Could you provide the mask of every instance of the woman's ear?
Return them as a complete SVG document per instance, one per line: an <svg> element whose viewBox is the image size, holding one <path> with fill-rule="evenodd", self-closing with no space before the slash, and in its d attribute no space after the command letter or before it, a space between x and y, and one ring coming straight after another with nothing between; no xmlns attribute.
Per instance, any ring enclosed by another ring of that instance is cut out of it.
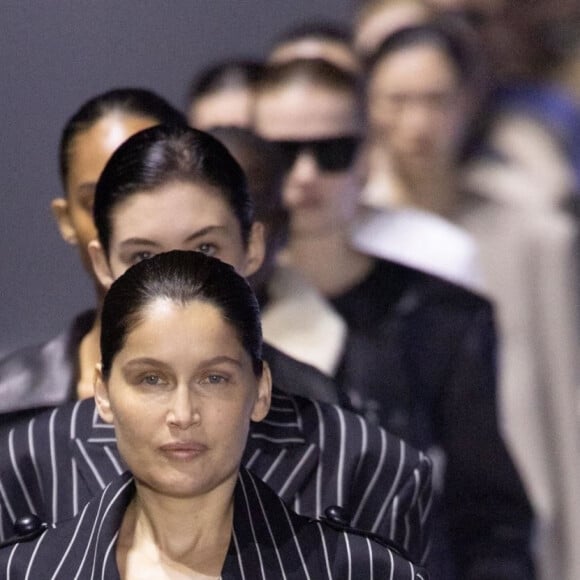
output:
<svg viewBox="0 0 580 580"><path fill-rule="evenodd" d="M250 231L247 245L245 271L243 273L244 277L248 277L254 274L262 266L265 255L265 242L264 225L260 222L254 222Z"/></svg>
<svg viewBox="0 0 580 580"><path fill-rule="evenodd" d="M258 396L254 404L254 407L251 416L252 421L258 422L263 420L267 415L270 409L271 401L272 379L271 372L268 364L263 360L263 371L258 383Z"/></svg>
<svg viewBox="0 0 580 580"><path fill-rule="evenodd" d="M63 197L52 199L51 206L51 210L55 219L62 238L66 243L73 245L78 245L78 239L75 228L74 228L70 219L68 200Z"/></svg>
<svg viewBox="0 0 580 580"><path fill-rule="evenodd" d="M110 268L108 259L104 250L101 244L98 240L92 240L88 245L88 251L91 261L92 267L96 277L104 289L108 290L114 281L114 277Z"/></svg>
<svg viewBox="0 0 580 580"><path fill-rule="evenodd" d="M102 420L109 424L113 424L114 415L112 411L109 396L108 386L104 380L102 373L102 367L101 363L97 363L95 370L95 381L94 385L95 401L97 409Z"/></svg>

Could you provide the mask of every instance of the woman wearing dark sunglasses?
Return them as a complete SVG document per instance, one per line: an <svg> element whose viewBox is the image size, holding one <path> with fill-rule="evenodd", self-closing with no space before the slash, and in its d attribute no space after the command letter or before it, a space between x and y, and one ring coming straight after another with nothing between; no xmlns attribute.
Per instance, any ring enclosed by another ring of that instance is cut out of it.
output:
<svg viewBox="0 0 580 580"><path fill-rule="evenodd" d="M358 79L322 60L299 60L267 68L257 90L255 121L258 132L267 139L278 142L286 153L288 166L282 199L291 216L287 257L327 298L350 328L334 378L367 418L433 452L441 486L436 509L436 529L431 562L434 578L480 578L478 570L487 570L492 578L532 578L530 551L531 509L518 475L498 431L495 404L495 334L491 306L487 300L439 278L394 262L376 259L352 249L350 237L364 176L363 158L357 145L365 126Z"/></svg>

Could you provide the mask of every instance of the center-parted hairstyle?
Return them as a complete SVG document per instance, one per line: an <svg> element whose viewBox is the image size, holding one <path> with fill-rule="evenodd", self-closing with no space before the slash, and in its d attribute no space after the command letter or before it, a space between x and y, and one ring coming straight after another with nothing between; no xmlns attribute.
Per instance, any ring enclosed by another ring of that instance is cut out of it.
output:
<svg viewBox="0 0 580 580"><path fill-rule="evenodd" d="M134 265L114 282L105 297L101 318L101 333L100 342L103 378L108 379L114 359L123 347L128 336L146 315L146 308L158 299L170 301L182 307L196 300L211 304L219 309L225 321L234 327L244 348L251 358L255 376L260 377L262 373L262 336L259 307L255 296L246 280L235 272L233 267L207 255L197 252L175 250L157 255Z"/></svg>
<svg viewBox="0 0 580 580"><path fill-rule="evenodd" d="M242 169L229 152L218 140L204 132L184 126L168 125L158 125L135 134L117 149L105 167L96 185L94 208L94 220L102 247L108 255L111 236L111 227L114 208L134 194L148 192L168 184L177 182L209 185L228 204L240 224L243 243L247 244L254 218L252 202L247 190L246 179Z"/></svg>
<svg viewBox="0 0 580 580"><path fill-rule="evenodd" d="M367 64L367 73L372 74L377 65L394 53L423 46L433 46L442 52L455 69L462 84L473 80L474 75L480 71L482 64L476 53L476 48L471 37L467 35L465 30L453 25L453 21L441 19L437 19L426 23L405 27L398 30L389 35L369 58Z"/></svg>

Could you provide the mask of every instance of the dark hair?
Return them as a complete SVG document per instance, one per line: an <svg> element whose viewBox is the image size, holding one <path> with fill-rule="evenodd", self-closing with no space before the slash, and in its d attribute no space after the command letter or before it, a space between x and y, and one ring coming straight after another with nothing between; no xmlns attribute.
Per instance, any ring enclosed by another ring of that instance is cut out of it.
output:
<svg viewBox="0 0 580 580"><path fill-rule="evenodd" d="M84 103L81 107L67 122L61 135L59 150L59 165L61 180L65 189L69 171L70 154L73 142L77 135L87 130L102 118L113 112L120 112L130 116L134 116L151 118L162 124L186 124L185 117L176 109L160 96L148 90L136 88L123 88L112 90L99 95Z"/></svg>
<svg viewBox="0 0 580 580"><path fill-rule="evenodd" d="M220 140L228 149L241 166L247 178L248 190L254 204L256 219L264 224L266 236L266 249L263 262L259 270L248 278L261 303L265 298L264 293L267 293L267 285L274 271L277 253L287 243L289 216L282 202L282 190L286 165L281 151L274 143L266 141L247 129L236 127L220 127L211 130L211 134Z"/></svg>
<svg viewBox="0 0 580 580"><path fill-rule="evenodd" d="M302 23L290 28L277 37L274 43L272 50L282 45L308 39L326 40L332 42L348 45L350 48L352 37L351 33L347 28L343 27L338 24L324 21L314 22Z"/></svg>
<svg viewBox="0 0 580 580"><path fill-rule="evenodd" d="M216 127L209 132L224 144L242 168L246 176L248 191L255 208L255 219L267 225L272 233L285 234L288 220L288 215L282 204L282 190L285 173L285 165L282 153L276 145L263 139L248 129L237 127Z"/></svg>
<svg viewBox="0 0 580 580"><path fill-rule="evenodd" d="M261 62L253 60L229 60L214 65L202 71L191 81L187 97L189 106L195 100L203 96L222 91L234 89L252 88L258 80L261 74L264 65Z"/></svg>
<svg viewBox="0 0 580 580"><path fill-rule="evenodd" d="M140 262L130 268L114 282L105 297L101 318L101 331L100 342L103 378L107 379L110 375L113 360L125 344L127 337L143 318L145 308L157 299L165 299L182 306L194 301L207 302L220 310L224 319L235 328L244 348L251 358L254 372L258 378L262 373L262 336L259 307L255 296L247 282L229 265L199 252L171 251Z"/></svg>
<svg viewBox="0 0 580 580"><path fill-rule="evenodd" d="M363 84L360 76L344 69L326 60L319 58L299 58L281 63L273 63L266 66L263 74L257 85L257 92L282 88L289 84L300 83L310 84L353 95L357 103L357 114L364 120Z"/></svg>
<svg viewBox="0 0 580 580"><path fill-rule="evenodd" d="M239 223L243 242L247 244L253 221L253 205L247 191L246 180L242 169L225 147L209 134L189 127L157 125L133 135L115 151L105 167L96 185L93 213L94 220L103 249L108 254L111 234L112 212L117 205L136 193L147 192L168 183L176 181L206 184L215 188L231 208Z"/></svg>
<svg viewBox="0 0 580 580"><path fill-rule="evenodd" d="M386 57L396 52L421 45L432 45L442 50L453 64L462 82L467 83L471 81L475 73L479 71L479 65L475 60L471 44L467 44L467 38L463 38L458 29L453 27L442 20L402 28L389 35L369 58L367 64L367 70L370 75L376 66Z"/></svg>

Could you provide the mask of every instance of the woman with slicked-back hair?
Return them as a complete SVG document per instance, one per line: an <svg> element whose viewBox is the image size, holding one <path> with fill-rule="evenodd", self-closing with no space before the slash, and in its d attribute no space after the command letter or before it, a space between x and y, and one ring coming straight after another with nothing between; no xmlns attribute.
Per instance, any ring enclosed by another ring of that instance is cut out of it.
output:
<svg viewBox="0 0 580 580"><path fill-rule="evenodd" d="M296 391L314 391L319 373L264 344L261 350L273 377L272 405L264 421L251 423L242 461L299 513L313 517L323 516L330 506L339 506L342 520L368 532L377 533L400 546L414 562L422 562L427 547L430 506L430 462L423 454L343 408L296 395ZM89 243L89 250L98 280L107 289L130 267L163 252L177 250L202 252L231 265L241 276L250 277L261 267L264 251L262 224L255 221L243 171L225 147L209 134L187 127L158 125L135 134L115 151L102 173L95 188L94 219L99 239ZM0 489L0 533L8 531L15 519L31 511L47 522L58 522L80 513L84 505L122 470L122 446L96 412L94 399L68 404L14 428L6 442L0 441ZM101 352L106 372L106 352Z"/></svg>
<svg viewBox="0 0 580 580"><path fill-rule="evenodd" d="M104 424L113 427L121 460L128 469L85 506L80 515L34 537L0 548L0 567L10 579L61 577L104 578L259 578L361 578L426 579L426 573L370 534L362 534L325 520L317 520L292 513L271 489L246 469L240 467L251 422L261 422L268 414L271 396L271 375L261 353L261 334L258 303L248 284L227 264L198 252L171 251L137 263L113 283L105 298L101 320L101 360L95 385L97 410Z"/></svg>

